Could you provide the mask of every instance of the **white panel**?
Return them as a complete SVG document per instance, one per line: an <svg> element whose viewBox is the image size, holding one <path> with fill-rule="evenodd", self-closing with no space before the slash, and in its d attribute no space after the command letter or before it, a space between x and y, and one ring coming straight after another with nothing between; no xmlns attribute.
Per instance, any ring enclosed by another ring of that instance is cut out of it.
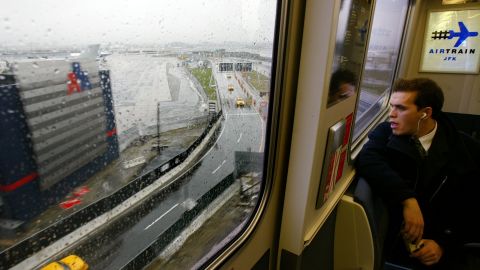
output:
<svg viewBox="0 0 480 270"><path fill-rule="evenodd" d="M335 231L334 254L334 269L373 269L374 265L374 245L371 231L367 216L362 206L354 201L352 197L348 196L343 196L338 206Z"/></svg>
<svg viewBox="0 0 480 270"><path fill-rule="evenodd" d="M302 51L296 101L295 113L288 173L280 239L280 250L284 249L298 255L303 251L308 207L315 208L315 196L309 198L310 188L315 189L315 194L318 189L322 159L316 159L316 148L325 148L317 145L321 112L326 110L326 99L328 95L327 91L323 91L326 87L326 78L330 73L329 67L331 66L334 45L335 31L330 29L336 25L334 14L338 14L339 3L332 1L307 1L302 46Z"/></svg>

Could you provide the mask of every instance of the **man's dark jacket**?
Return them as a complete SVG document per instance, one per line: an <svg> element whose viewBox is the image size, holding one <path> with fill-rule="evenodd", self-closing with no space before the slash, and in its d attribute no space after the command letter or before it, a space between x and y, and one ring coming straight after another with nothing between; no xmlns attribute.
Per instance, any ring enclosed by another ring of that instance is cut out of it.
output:
<svg viewBox="0 0 480 270"><path fill-rule="evenodd" d="M480 242L480 225L479 221L480 203L478 197L480 193L480 144L470 137L458 131L442 112L437 120L437 129L426 159L421 158L411 136L402 136L393 135L389 123L385 122L381 124L369 134L369 141L365 144L356 161L357 173L368 181L374 193L382 198L391 208L400 207L402 201L408 198L415 197L419 203L425 221L424 239L433 239L444 248L444 255L460 252L465 243Z"/></svg>

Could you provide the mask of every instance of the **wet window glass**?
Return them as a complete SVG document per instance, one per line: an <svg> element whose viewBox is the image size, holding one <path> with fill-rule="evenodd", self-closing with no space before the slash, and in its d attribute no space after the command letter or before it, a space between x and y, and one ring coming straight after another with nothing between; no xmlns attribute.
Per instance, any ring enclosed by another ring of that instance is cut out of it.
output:
<svg viewBox="0 0 480 270"><path fill-rule="evenodd" d="M341 3L337 29L333 67L333 72L330 79L328 100L326 105L329 107L347 98L356 94L358 80L364 58L367 39L367 35L371 10L371 1L359 0L342 0Z"/></svg>
<svg viewBox="0 0 480 270"><path fill-rule="evenodd" d="M93 269L143 268L186 269L199 266L231 240L242 226L246 226L262 193L265 144L269 105L272 95L270 91L276 4L274 0L220 1L96 1L66 2L51 0L35 2L20 0L3 6L0 13L0 260L2 268L29 269L54 264L63 265L84 264Z"/></svg>
<svg viewBox="0 0 480 270"><path fill-rule="evenodd" d="M389 0L387 1L377 1L371 30L371 34L368 47L367 57L362 75L359 100L356 115L356 121L353 135L355 140L360 135L380 112L386 108L391 86L393 82L400 49L401 42L404 30L409 0Z"/></svg>

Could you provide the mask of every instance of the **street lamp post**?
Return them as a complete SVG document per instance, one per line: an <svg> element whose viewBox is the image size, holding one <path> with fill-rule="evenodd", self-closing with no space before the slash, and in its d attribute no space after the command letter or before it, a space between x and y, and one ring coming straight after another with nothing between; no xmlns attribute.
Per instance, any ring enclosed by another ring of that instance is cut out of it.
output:
<svg viewBox="0 0 480 270"><path fill-rule="evenodd" d="M158 102L157 105L157 152L159 156L160 154L160 102Z"/></svg>

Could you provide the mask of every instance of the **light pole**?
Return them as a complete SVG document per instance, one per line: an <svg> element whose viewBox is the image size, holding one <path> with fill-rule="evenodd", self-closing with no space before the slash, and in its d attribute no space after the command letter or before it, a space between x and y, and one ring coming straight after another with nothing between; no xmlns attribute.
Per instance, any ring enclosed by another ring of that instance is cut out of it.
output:
<svg viewBox="0 0 480 270"><path fill-rule="evenodd" d="M157 152L159 156L160 154L160 102L158 102L157 105Z"/></svg>

